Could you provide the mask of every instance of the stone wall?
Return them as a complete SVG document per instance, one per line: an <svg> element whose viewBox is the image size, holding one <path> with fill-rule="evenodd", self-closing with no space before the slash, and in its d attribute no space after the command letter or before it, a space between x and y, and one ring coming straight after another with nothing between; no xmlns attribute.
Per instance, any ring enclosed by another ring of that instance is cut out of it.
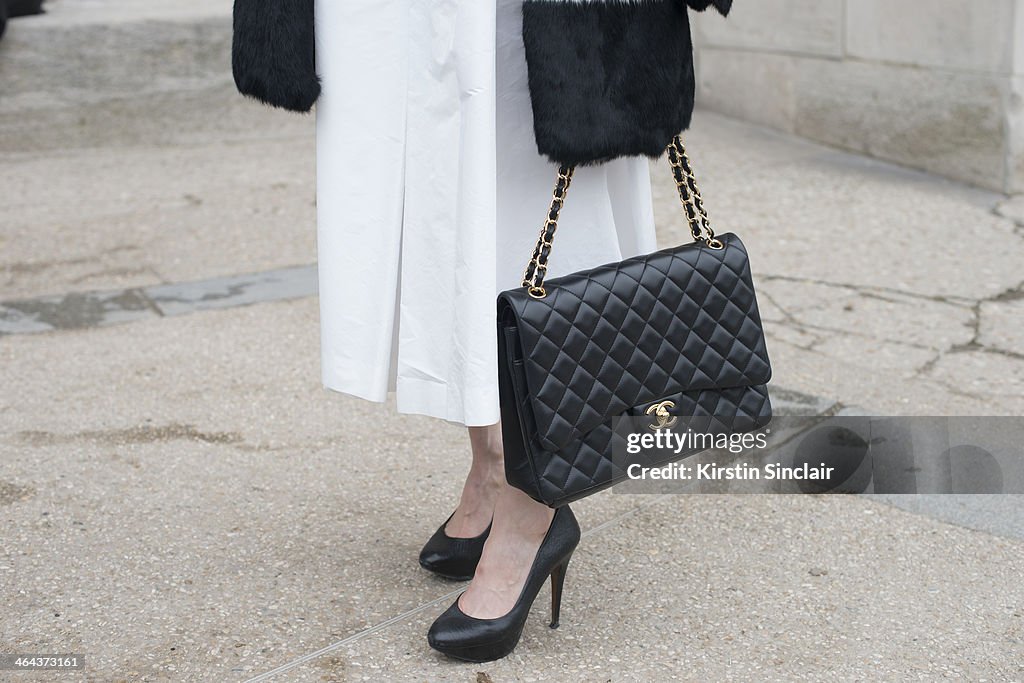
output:
<svg viewBox="0 0 1024 683"><path fill-rule="evenodd" d="M833 145L1005 192L1024 192L1024 0L737 0L728 20L710 12L694 18L700 104L715 110Z"/></svg>

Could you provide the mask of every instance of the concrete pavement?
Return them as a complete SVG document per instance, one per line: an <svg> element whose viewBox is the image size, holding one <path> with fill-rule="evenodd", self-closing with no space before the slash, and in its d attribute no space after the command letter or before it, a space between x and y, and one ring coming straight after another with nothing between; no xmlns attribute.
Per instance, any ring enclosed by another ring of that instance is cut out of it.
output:
<svg viewBox="0 0 1024 683"><path fill-rule="evenodd" d="M30 31L53 38L73 23L57 0L49 16L13 21L0 48L0 76L18 85L0 97L0 369L0 652L84 652L88 669L61 679L97 681L503 681L1024 679L1024 539L1010 527L973 523L970 516L1019 514L1020 503L1004 495L995 508L917 505L917 513L861 496L600 495L574 506L587 535L568 574L562 628L552 632L543 624L544 592L516 654L492 665L456 665L427 649L424 630L462 588L422 572L415 553L453 506L469 455L462 429L325 391L319 386L317 310L309 276L314 259L313 119L265 109L236 95L224 70L226 14L163 8L156 18L127 3L100 65L159 28L150 69L168 69L157 88L134 92L101 68L87 90L65 80L77 69L52 67L42 85L11 79L11 48ZM886 414L1024 414L1021 253L1024 219L1014 200L699 112L688 144L716 230L740 233L751 252L778 388L818 397L815 410L858 404ZM660 239L667 245L687 238L666 164L653 165ZM55 680L52 674L1 673L0 680ZM123 297L140 292L141 310ZM189 67L196 78L171 77Z"/></svg>
<svg viewBox="0 0 1024 683"><path fill-rule="evenodd" d="M5 649L54 649L88 654L88 680L244 680L294 664L268 680L473 680L479 670L494 680L764 680L937 677L1000 680L1020 678L1023 542L936 521L860 497L600 495L576 506L588 536L572 568L562 629L548 632L539 607L514 658L490 665L460 666L435 655L425 646L424 629L460 587L428 576L415 563L415 552L453 503L468 454L462 430L423 418L397 417L387 408L323 392L316 384L316 300L306 298L79 331L5 337L2 347L7 386L1 442Z"/></svg>

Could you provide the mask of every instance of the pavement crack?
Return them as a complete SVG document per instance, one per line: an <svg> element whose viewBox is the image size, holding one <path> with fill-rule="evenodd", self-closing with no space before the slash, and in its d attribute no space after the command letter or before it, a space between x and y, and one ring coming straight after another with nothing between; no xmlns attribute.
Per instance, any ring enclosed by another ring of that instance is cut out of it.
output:
<svg viewBox="0 0 1024 683"><path fill-rule="evenodd" d="M827 332L836 337L842 337L870 341L878 341L903 347L922 350L935 350L931 346L899 339L891 339L858 332L849 329L832 327L810 323L798 322L790 326L805 334L815 337L815 345L826 340L818 332Z"/></svg>
<svg viewBox="0 0 1024 683"><path fill-rule="evenodd" d="M917 379L925 379L934 369L941 359L948 353L940 351L916 369L913 373L912 378Z"/></svg>
<svg viewBox="0 0 1024 683"><path fill-rule="evenodd" d="M965 390L961 387L947 381L935 378L931 378L932 381L946 389L949 393L973 400L989 404L996 402L992 394L978 394Z"/></svg>
<svg viewBox="0 0 1024 683"><path fill-rule="evenodd" d="M1014 233L1024 228L1024 215L1014 208L1015 202L1021 202L1024 195L1012 195L1008 197L1002 197L990 207L990 213L997 218L1009 221L1015 226Z"/></svg>
<svg viewBox="0 0 1024 683"><path fill-rule="evenodd" d="M946 304L954 306L963 307L970 305L975 301L968 297L959 297L941 294L926 294L889 287L838 282L814 278L780 275L763 274L756 277L760 281L778 281L817 285L849 291L862 295L869 295L880 296L882 292L913 299ZM757 296L761 296L760 291Z"/></svg>
<svg viewBox="0 0 1024 683"><path fill-rule="evenodd" d="M980 344L966 343L968 344L957 345L951 348L947 353L961 353L976 352L999 356L1015 360L1024 360L1024 353L1014 351L1000 348L987 346Z"/></svg>
<svg viewBox="0 0 1024 683"><path fill-rule="evenodd" d="M986 400L986 397L967 392L952 384L932 376L932 372L941 360L948 355L958 354L979 353L993 355L1014 360L1024 360L1024 353L986 345L981 342L983 315L983 305L987 303L1005 303L1024 299L1024 282L996 294L974 301L971 306L971 319L965 324L971 329L971 338L966 342L952 345L919 367L912 377L935 381L952 393L977 400Z"/></svg>
<svg viewBox="0 0 1024 683"><path fill-rule="evenodd" d="M166 317L165 313L157 304L146 292L144 288L141 288L133 291L145 305L152 312L159 317Z"/></svg>
<svg viewBox="0 0 1024 683"><path fill-rule="evenodd" d="M980 341L982 312L981 309L982 305L982 301L976 301L971 308L971 318L967 325L971 330L971 339L966 343L950 347L949 352L969 351L981 347Z"/></svg>
<svg viewBox="0 0 1024 683"><path fill-rule="evenodd" d="M982 299L981 302L1002 303L1024 299L1024 280L1021 283L998 294Z"/></svg>
<svg viewBox="0 0 1024 683"><path fill-rule="evenodd" d="M815 348L819 342L817 340L813 341L809 344L800 344L791 340L779 338L772 338L771 343L774 344L780 344L811 353L813 353L824 356L821 351Z"/></svg>
<svg viewBox="0 0 1024 683"><path fill-rule="evenodd" d="M778 302L778 301L773 295L763 290L759 295L762 296L779 310L787 321L795 325L801 324L801 322L794 316L792 312Z"/></svg>

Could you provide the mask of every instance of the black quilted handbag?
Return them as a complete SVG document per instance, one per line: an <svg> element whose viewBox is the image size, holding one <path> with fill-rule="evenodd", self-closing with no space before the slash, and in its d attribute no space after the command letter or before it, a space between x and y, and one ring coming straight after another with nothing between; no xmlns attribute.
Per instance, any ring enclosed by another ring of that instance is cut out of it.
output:
<svg viewBox="0 0 1024 683"><path fill-rule="evenodd" d="M620 434L613 425L615 417L653 415L664 425L669 415L705 418L742 432L757 428L772 419L767 386L771 371L745 247L734 234L714 236L690 164L678 135L666 150L695 242L545 281L545 273L560 212L575 169L569 165L560 167L551 207L520 287L498 295L499 391L507 482L549 506L557 507L606 488L626 478L625 463L612 453Z"/></svg>

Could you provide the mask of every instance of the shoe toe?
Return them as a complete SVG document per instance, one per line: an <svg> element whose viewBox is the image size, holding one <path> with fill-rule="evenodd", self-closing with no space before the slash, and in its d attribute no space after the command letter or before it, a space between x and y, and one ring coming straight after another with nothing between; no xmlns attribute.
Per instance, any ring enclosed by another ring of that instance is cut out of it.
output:
<svg viewBox="0 0 1024 683"><path fill-rule="evenodd" d="M425 569L445 578L456 580L468 580L472 578L480 555L480 549L476 547L474 543L465 539L451 539L441 536L439 532L423 547L419 555L419 564Z"/></svg>
<svg viewBox="0 0 1024 683"><path fill-rule="evenodd" d="M433 568L442 564L445 558L441 553L434 549L429 547L424 547L419 555L419 563L426 568Z"/></svg>
<svg viewBox="0 0 1024 683"><path fill-rule="evenodd" d="M428 644L434 649L444 652L451 649L461 643L464 629L459 628L461 612L458 608L457 601L444 612L438 616L428 630L427 635Z"/></svg>
<svg viewBox="0 0 1024 683"><path fill-rule="evenodd" d="M490 525L479 536L468 538L446 536L445 531L446 521L434 533L421 550L418 561L422 567L444 578L455 580L468 580L472 578L481 555L483 546L490 531Z"/></svg>

